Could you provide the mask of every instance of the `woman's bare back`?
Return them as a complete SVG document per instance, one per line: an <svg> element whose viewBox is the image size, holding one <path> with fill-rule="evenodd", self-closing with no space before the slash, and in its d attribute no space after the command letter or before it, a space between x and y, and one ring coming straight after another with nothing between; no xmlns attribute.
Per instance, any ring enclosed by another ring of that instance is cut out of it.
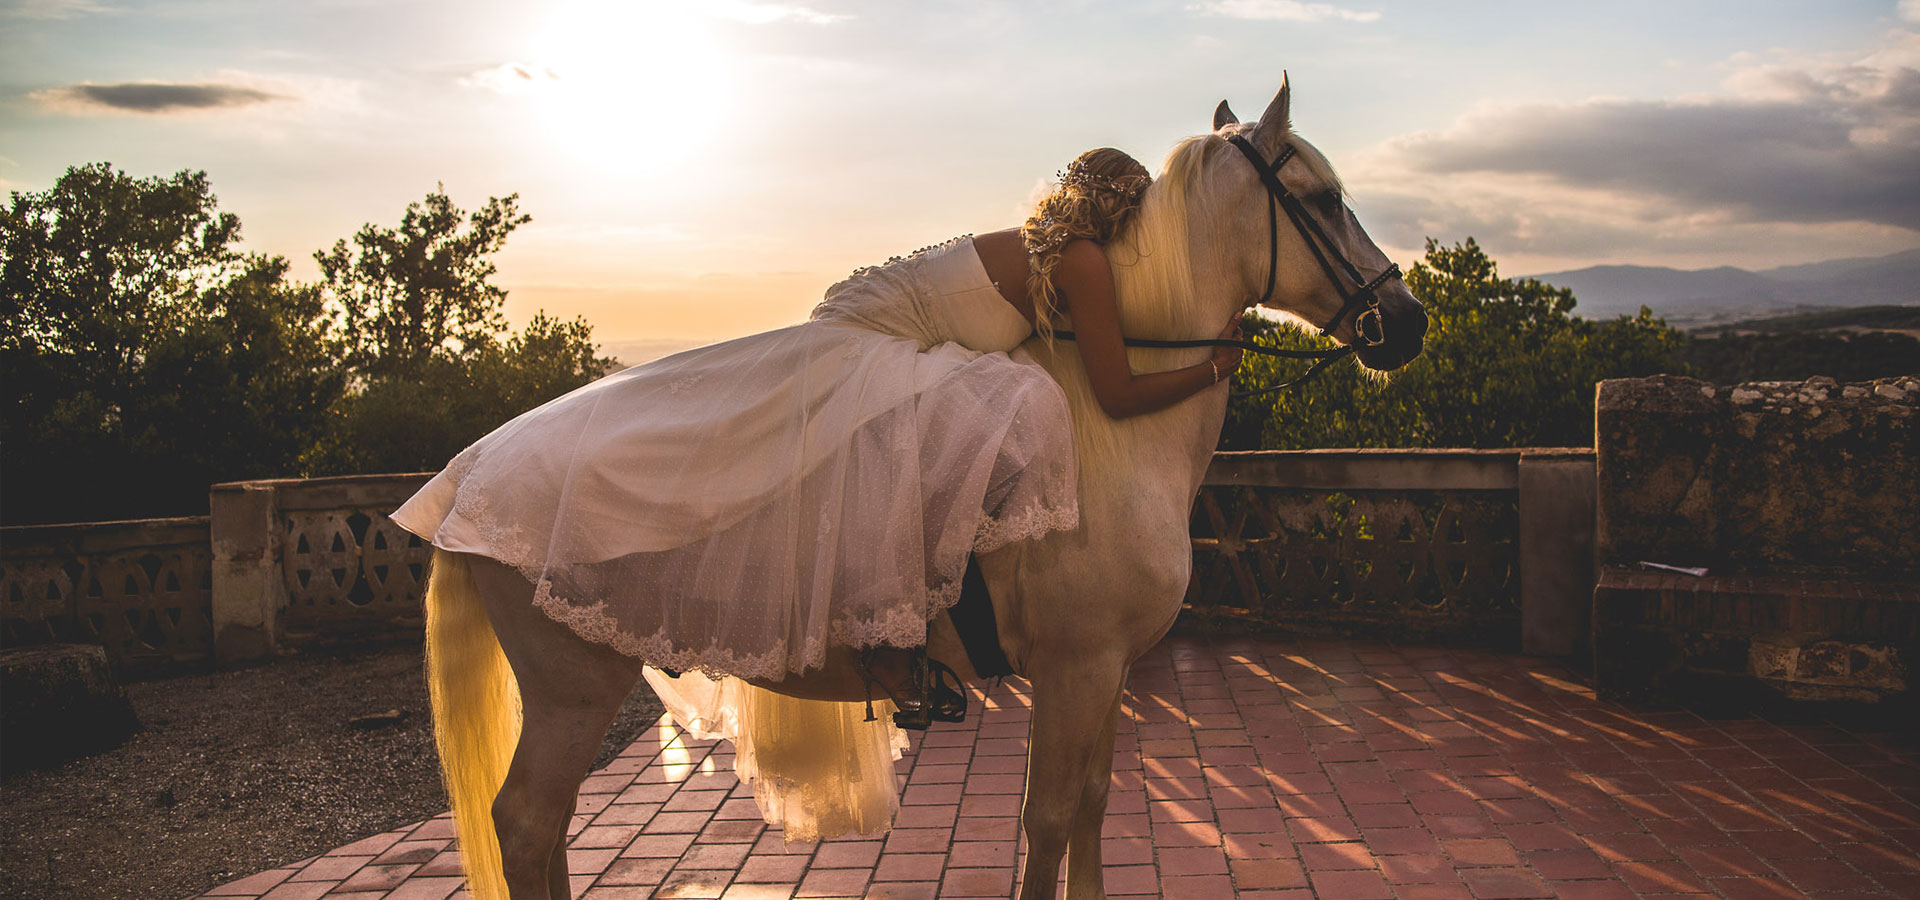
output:
<svg viewBox="0 0 1920 900"><path fill-rule="evenodd" d="M985 270L1002 296L1031 323L1035 322L1034 306L1028 291L1027 281L1030 274L1029 256L1018 227L974 236L974 246Z"/></svg>

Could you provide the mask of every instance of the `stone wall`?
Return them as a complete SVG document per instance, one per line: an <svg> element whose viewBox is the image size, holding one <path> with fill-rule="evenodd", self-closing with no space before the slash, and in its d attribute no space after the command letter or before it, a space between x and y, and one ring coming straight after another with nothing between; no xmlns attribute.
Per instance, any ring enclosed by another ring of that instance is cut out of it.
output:
<svg viewBox="0 0 1920 900"><path fill-rule="evenodd" d="M1597 402L1597 475L1599 483L1599 552L1604 562L1629 564L1645 561L1750 573L1840 572L1894 569L1912 572L1920 565L1920 467L1916 435L1920 427L1920 378L1911 376L1843 386L1830 379L1718 386L1688 378L1662 376L1601 382Z"/></svg>
<svg viewBox="0 0 1920 900"><path fill-rule="evenodd" d="M303 644L387 634L418 634L423 626L423 595L431 546L395 525L386 515L415 493L432 473L248 481L213 485L211 495L216 644L223 659L242 659L266 655Z"/></svg>
<svg viewBox="0 0 1920 900"><path fill-rule="evenodd" d="M1267 628L1495 643L1561 656L1583 649L1592 587L1593 456L1578 448L1533 450L1340 450L1219 454L1210 469L1193 520L1195 563L1188 621L1229 628ZM410 474L238 482L212 486L211 518L10 528L1 544L7 646L60 640L104 644L115 664L240 661L336 639L419 634L429 546L387 519L431 474Z"/></svg>
<svg viewBox="0 0 1920 900"><path fill-rule="evenodd" d="M1718 386L1686 378L1660 377L1602 382L1597 405L1598 548L1602 567L1593 605L1596 672L1603 695L1637 697L1695 677L1736 676L1768 685L1793 698L1874 701L1911 695L1909 668L1920 655L1920 450L1920 378L1910 376L1848 385L1828 379ZM1648 562L1706 569L1698 575L1646 568Z"/></svg>
<svg viewBox="0 0 1920 900"><path fill-rule="evenodd" d="M1182 622L1214 628L1277 629L1308 634L1347 634L1415 641L1469 642L1549 655L1569 655L1586 650L1593 576L1594 455L1583 448L1481 450L1431 449L1279 451L1215 454L1191 519L1195 563Z"/></svg>
<svg viewBox="0 0 1920 900"><path fill-rule="evenodd" d="M0 647L66 642L103 646L108 659L121 669L154 670L211 662L213 655L211 568L208 517L0 527Z"/></svg>

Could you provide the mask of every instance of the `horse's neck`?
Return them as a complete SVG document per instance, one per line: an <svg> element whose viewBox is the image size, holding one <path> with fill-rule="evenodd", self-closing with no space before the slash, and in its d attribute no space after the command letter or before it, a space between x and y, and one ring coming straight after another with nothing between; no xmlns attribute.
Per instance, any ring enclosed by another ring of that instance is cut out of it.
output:
<svg viewBox="0 0 1920 900"><path fill-rule="evenodd" d="M1108 417L1098 406L1074 346L1056 353L1049 367L1065 389L1073 411L1084 486L1094 490L1117 490L1138 501L1156 497L1183 518L1216 446L1227 403L1226 391L1213 388L1153 413L1118 420ZM1213 338L1239 308L1233 300L1241 291L1233 260L1193 251L1190 269L1196 297L1208 298L1180 334L1150 335L1180 339ZM1137 373L1163 371L1206 362L1211 351L1205 348L1128 348L1129 366ZM1196 251L1213 237L1208 233L1195 233Z"/></svg>

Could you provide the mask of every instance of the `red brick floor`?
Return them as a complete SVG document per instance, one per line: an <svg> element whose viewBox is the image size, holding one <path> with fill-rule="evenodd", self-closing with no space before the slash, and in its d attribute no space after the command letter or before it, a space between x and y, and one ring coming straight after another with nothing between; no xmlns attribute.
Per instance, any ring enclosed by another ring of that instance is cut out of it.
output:
<svg viewBox="0 0 1920 900"><path fill-rule="evenodd" d="M1171 639L1135 666L1117 747L1104 844L1108 893L1199 900L1221 897L1341 900L1558 897L1572 900L1699 895L1728 898L1920 897L1920 754L1882 736L1751 718L1709 720L1686 711L1637 709L1598 701L1577 676L1551 662L1510 654L1334 641ZM1028 716L1026 685L1012 679L987 695L984 714L927 732L900 764L905 786L896 827L885 839L789 844L760 822L749 792L732 776L730 747L686 739L667 723L583 783L570 853L576 896L590 898L1005 898L1014 887L1021 846L1017 827ZM449 819L442 816L231 883L204 896L272 900L321 897L408 900L464 899Z"/></svg>

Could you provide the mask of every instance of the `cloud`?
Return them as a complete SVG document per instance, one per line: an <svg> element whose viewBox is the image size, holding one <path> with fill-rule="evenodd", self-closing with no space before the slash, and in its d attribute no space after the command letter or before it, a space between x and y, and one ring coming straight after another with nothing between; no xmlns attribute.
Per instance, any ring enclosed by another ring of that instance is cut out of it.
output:
<svg viewBox="0 0 1920 900"><path fill-rule="evenodd" d="M78 84L48 89L31 94L32 99L51 109L78 114L112 113L171 114L244 107L287 99L285 96L246 86L217 83L181 83L135 82L112 84Z"/></svg>
<svg viewBox="0 0 1920 900"><path fill-rule="evenodd" d="M543 84L560 80L560 76L551 68L535 64L509 61L468 74L459 80L459 84L505 93L519 93L534 89Z"/></svg>
<svg viewBox="0 0 1920 900"><path fill-rule="evenodd" d="M1410 134L1390 141L1363 161L1370 208L1387 231L1480 236L1483 241L1539 253L1610 256L1630 247L1729 249L1735 236L1771 235L1787 249L1796 237L1832 244L1848 234L1879 247L1920 236L1920 35L1901 30L1880 47L1842 59L1736 59L1721 91L1707 95L1655 100L1595 99L1580 102L1487 105L1439 131Z"/></svg>
<svg viewBox="0 0 1920 900"><path fill-rule="evenodd" d="M1920 0L1900 0L1897 9L1899 18L1909 23L1920 23Z"/></svg>
<svg viewBox="0 0 1920 900"><path fill-rule="evenodd" d="M809 7L793 4L732 0L728 2L713 3L710 8L715 14L749 24L759 25L790 21L805 24L824 25L852 19L852 15L821 12Z"/></svg>
<svg viewBox="0 0 1920 900"><path fill-rule="evenodd" d="M1187 9L1206 16L1255 20L1276 20L1306 22L1316 22L1331 19L1358 22L1371 22L1379 20L1382 15L1376 11L1358 11L1323 3L1298 2L1298 0L1210 0L1188 5Z"/></svg>
<svg viewBox="0 0 1920 900"><path fill-rule="evenodd" d="M0 15L5 18L40 20L59 20L77 18L88 15L115 12L115 8L90 0L13 0Z"/></svg>

